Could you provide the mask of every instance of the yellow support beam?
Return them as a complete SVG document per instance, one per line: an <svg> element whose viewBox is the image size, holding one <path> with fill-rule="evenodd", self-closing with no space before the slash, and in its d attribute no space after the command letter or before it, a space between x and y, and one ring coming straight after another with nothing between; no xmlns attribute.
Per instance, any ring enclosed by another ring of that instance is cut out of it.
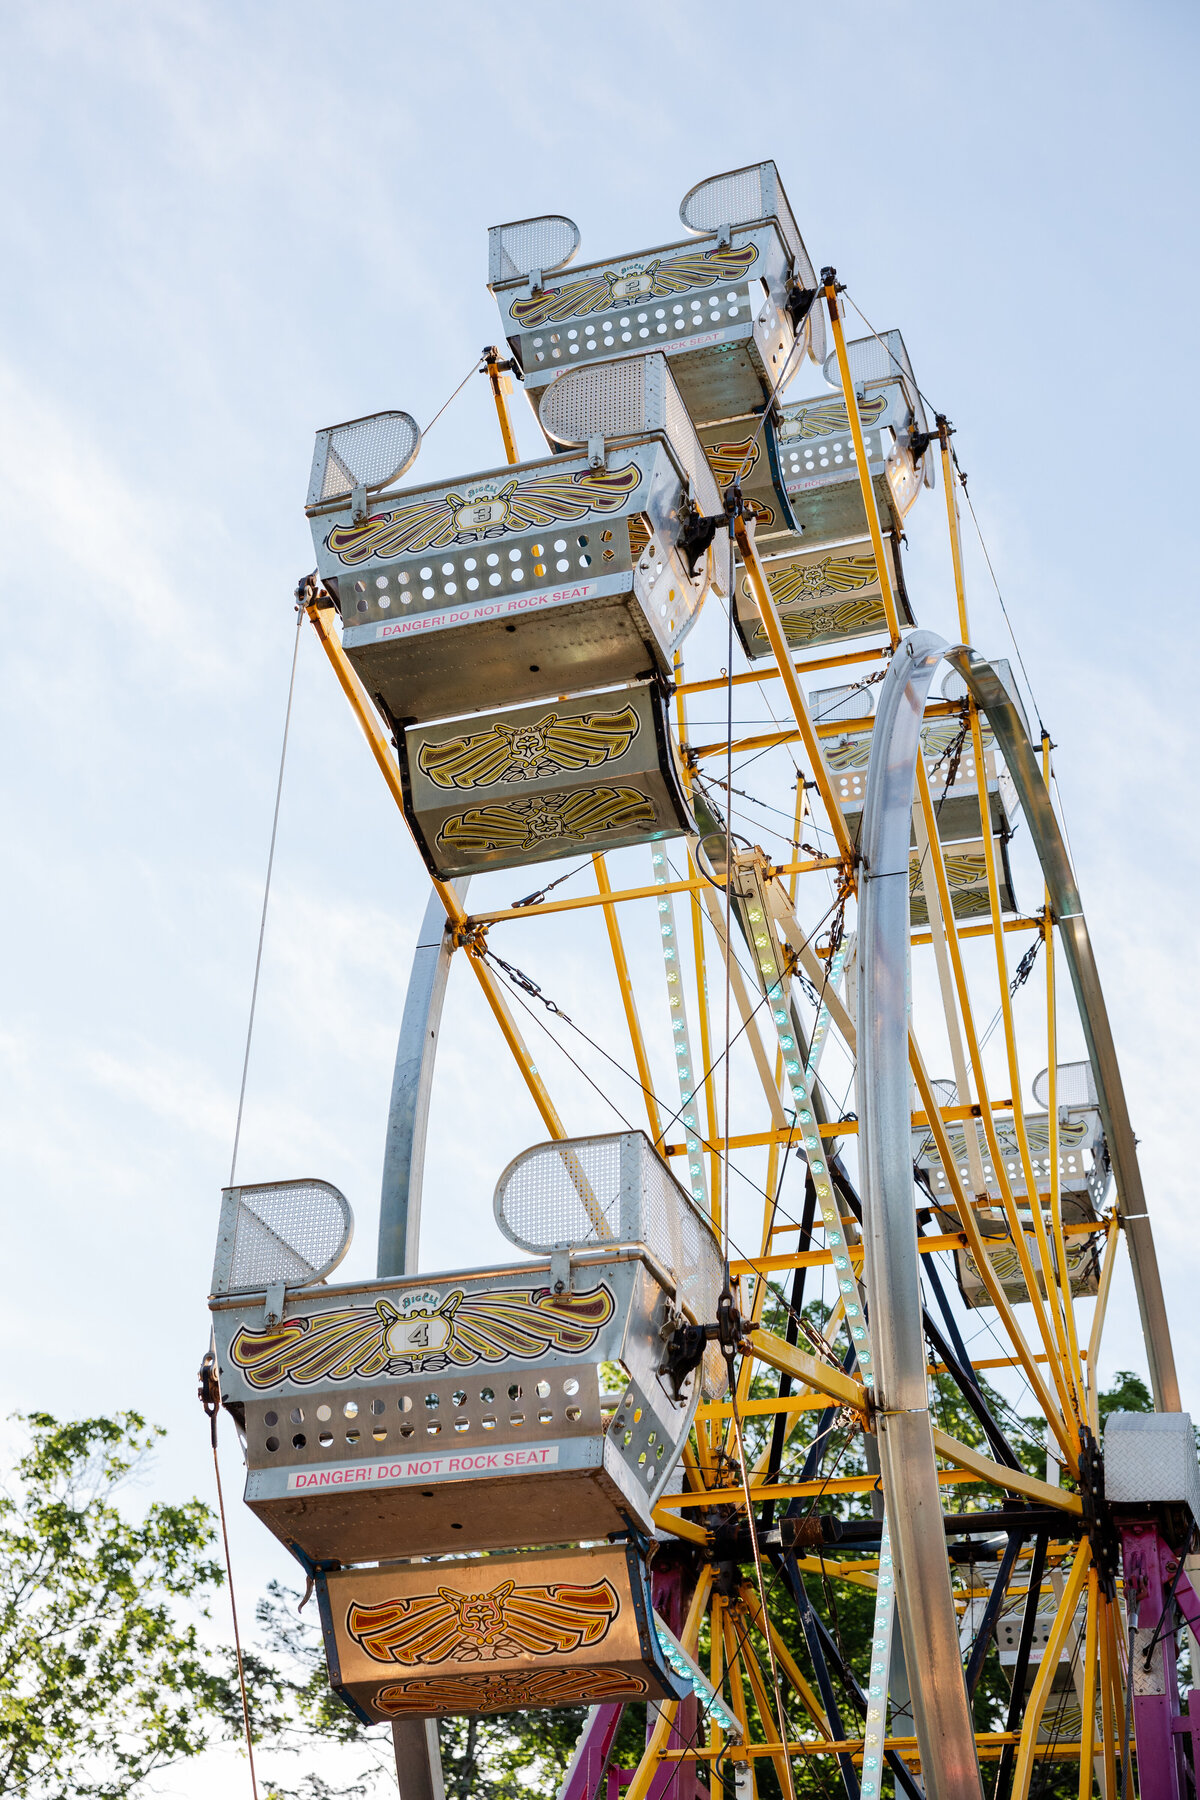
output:
<svg viewBox="0 0 1200 1800"><path fill-rule="evenodd" d="M773 1333L758 1328L751 1337L752 1353L755 1360L763 1362L842 1405L866 1415L869 1410L868 1397L863 1384L838 1367L828 1364L788 1343Z"/></svg>
<svg viewBox="0 0 1200 1800"><path fill-rule="evenodd" d="M457 939L467 950L467 959L516 1062L546 1128L552 1137L562 1139L568 1135L517 1027L492 970L483 959L480 944L472 940L470 922L452 886L433 877L433 885ZM403 818L404 798L399 768L370 701L346 655L332 622L334 610L329 602L311 601L304 608Z"/></svg>
<svg viewBox="0 0 1200 1800"><path fill-rule="evenodd" d="M1079 1495L997 1462L975 1449L962 1443L936 1427L932 1431L934 1446L938 1455L975 1475L980 1480L1072 1514L1082 1515L1083 1505Z"/></svg>
<svg viewBox="0 0 1200 1800"><path fill-rule="evenodd" d="M592 859L600 898L604 903L604 915L616 974L639 1080L642 1088L652 1142L657 1145L662 1135L662 1126L634 992L604 856L597 853Z"/></svg>
<svg viewBox="0 0 1200 1800"><path fill-rule="evenodd" d="M516 445L507 403L507 396L512 390L511 378L501 369L498 347L492 346L485 351L484 362L492 392L507 460L510 466L518 463L520 458Z"/></svg>
<svg viewBox="0 0 1200 1800"><path fill-rule="evenodd" d="M849 869L854 866L855 850L841 807L835 794L803 691L799 684L779 614L755 546L752 526L739 516L733 523L739 552L810 764L810 771L821 797L838 850Z"/></svg>
<svg viewBox="0 0 1200 1800"><path fill-rule="evenodd" d="M824 290L855 456L861 492L880 585L887 626L893 649L900 641L899 620L889 567L885 555L882 533L854 386L849 365L834 274L830 269L830 279Z"/></svg>

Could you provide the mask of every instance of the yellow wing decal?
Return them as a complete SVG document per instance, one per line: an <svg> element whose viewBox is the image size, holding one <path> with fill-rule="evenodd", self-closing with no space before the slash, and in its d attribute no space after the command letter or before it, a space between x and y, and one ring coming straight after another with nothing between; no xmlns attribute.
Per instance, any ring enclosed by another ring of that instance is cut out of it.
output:
<svg viewBox="0 0 1200 1800"><path fill-rule="evenodd" d="M448 495L440 501L425 502L370 516L362 524L333 527L326 539L326 546L345 566L354 567L366 561L447 546L455 540L455 495Z"/></svg>
<svg viewBox="0 0 1200 1800"><path fill-rule="evenodd" d="M371 516L361 524L334 526L326 537L326 547L346 566L460 544L474 543L515 531L581 518L589 513L606 514L620 510L642 479L641 469L633 462L619 467L509 481L494 491L469 497L451 491L436 501L424 501Z"/></svg>
<svg viewBox="0 0 1200 1800"><path fill-rule="evenodd" d="M318 1381L370 1377L379 1373L400 1374L513 1357L533 1359L554 1350L575 1355L590 1349L615 1310L611 1291L602 1284L593 1289L558 1295L548 1288L485 1290L465 1297L461 1288L447 1294L435 1309L401 1313L386 1299L367 1307L351 1307L288 1319L280 1326L260 1332L241 1327L230 1345L230 1357L254 1389L270 1389L286 1379L303 1386Z"/></svg>
<svg viewBox="0 0 1200 1800"><path fill-rule="evenodd" d="M727 247L651 261L634 277L625 276L616 268L515 301L510 308L511 318L525 330L606 309L613 304L617 283L637 279L637 298L647 300L742 278L758 258L757 246L750 242L737 248Z"/></svg>
<svg viewBox="0 0 1200 1800"><path fill-rule="evenodd" d="M617 712L585 714L563 720L553 711L531 724L516 726L501 723L484 732L447 739L439 744L424 743L416 761L424 774L439 787L466 789L502 781L512 782L531 779L561 771L588 768L624 755L640 731L640 720L632 706Z"/></svg>
<svg viewBox="0 0 1200 1800"><path fill-rule="evenodd" d="M435 1664L452 1657L459 1662L490 1661L522 1654L538 1656L562 1655L601 1643L618 1614L620 1603L613 1587L605 1580L590 1586L563 1583L519 1587L510 1579L484 1593L462 1593L442 1585L432 1592L369 1606L351 1602L347 1614L347 1631L373 1660L411 1666Z"/></svg>
<svg viewBox="0 0 1200 1800"><path fill-rule="evenodd" d="M658 822L657 811L648 797L636 789L606 786L540 795L473 808L447 818L436 837L440 847L479 855L498 850L548 850L556 843L577 842L636 829L652 829Z"/></svg>
<svg viewBox="0 0 1200 1800"><path fill-rule="evenodd" d="M801 406L785 413L778 435L781 442L797 439L815 439L850 429L845 399L830 398ZM887 408L889 396L885 393L859 399L858 408L860 420L864 426L874 424Z"/></svg>

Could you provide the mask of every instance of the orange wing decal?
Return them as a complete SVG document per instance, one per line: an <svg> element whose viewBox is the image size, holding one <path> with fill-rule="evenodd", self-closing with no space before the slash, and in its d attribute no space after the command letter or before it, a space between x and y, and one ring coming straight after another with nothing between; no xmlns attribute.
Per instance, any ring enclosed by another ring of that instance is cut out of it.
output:
<svg viewBox="0 0 1200 1800"><path fill-rule="evenodd" d="M621 1602L607 1580L588 1586L567 1583L518 1587L511 1579L484 1593L465 1594L440 1586L433 1592L371 1606L351 1602L347 1614L347 1630L372 1659L410 1666L437 1664L452 1657L461 1662L492 1661L520 1655L562 1655L601 1643L618 1614Z"/></svg>
<svg viewBox="0 0 1200 1800"><path fill-rule="evenodd" d="M495 1712L646 1698L650 1690L648 1681L621 1668L601 1667L536 1668L527 1672L519 1671L453 1675L393 1684L379 1690L372 1701L377 1709L388 1716Z"/></svg>
<svg viewBox="0 0 1200 1800"><path fill-rule="evenodd" d="M230 1357L254 1389L268 1389L286 1380L303 1386L319 1381L426 1372L513 1357L530 1360L554 1351L578 1355L591 1349L615 1310L613 1295L602 1283L594 1289L557 1294L548 1288L486 1290L466 1296L461 1288L450 1291L436 1306L400 1312L384 1298L369 1307L353 1307L294 1317L264 1332L240 1328L230 1344Z"/></svg>

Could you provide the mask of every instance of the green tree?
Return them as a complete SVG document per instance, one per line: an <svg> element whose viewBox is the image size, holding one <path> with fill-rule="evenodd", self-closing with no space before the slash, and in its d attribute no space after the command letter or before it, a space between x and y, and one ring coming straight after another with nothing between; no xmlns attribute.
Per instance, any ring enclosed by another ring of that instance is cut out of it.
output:
<svg viewBox="0 0 1200 1800"><path fill-rule="evenodd" d="M202 1751L227 1700L227 1686L198 1642L195 1623L183 1617L185 1606L201 1608L223 1575L209 1553L213 1538L212 1513L199 1501L151 1504L136 1524L117 1505L118 1493L144 1464L161 1432L132 1412L62 1424L45 1412L17 1415L23 1444L0 1491L0 1792L47 1800L100 1796L110 1800L132 1793L155 1768Z"/></svg>

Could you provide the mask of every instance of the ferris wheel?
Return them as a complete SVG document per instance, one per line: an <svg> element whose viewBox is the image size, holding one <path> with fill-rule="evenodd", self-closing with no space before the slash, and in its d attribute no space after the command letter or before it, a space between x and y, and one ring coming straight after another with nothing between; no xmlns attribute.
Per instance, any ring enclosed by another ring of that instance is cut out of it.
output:
<svg viewBox="0 0 1200 1800"><path fill-rule="evenodd" d="M589 1708L560 1800L828 1793L1024 1800L1033 1787L1182 1800L1200 1774L1200 1722L1180 1697L1176 1635L1200 1616L1185 1564L1200 1517L1200 1470L1179 1394L1149 1219L1113 1041L1054 795L1048 736L1033 730L1011 664L972 645L951 425L926 402L899 330L849 332L836 271L812 266L773 162L701 181L679 207L688 238L573 268L581 232L564 216L492 228L488 273L507 344L483 353L507 462L449 482L414 479L422 434L407 412L388 411L319 431L307 500L318 565L297 594L428 871L431 892L408 987L390 1110L376 1280L330 1282L352 1228L347 1200L326 1182L289 1180L225 1190L212 1290L217 1380L246 1443L247 1502L315 1582L333 1687L362 1720L392 1724L402 1794L438 1796L438 1719L563 1705ZM422 1272L419 1209L440 1024L474 980L546 1131L496 1175L494 1219L515 1252L501 1267ZM593 983L609 982L623 1040L596 1046L628 1111L565 1119L527 1040L540 933L565 918ZM1100 1416L1097 1358L1121 1243L1128 1248L1156 1411ZM905 520L917 502L944 510L958 641L924 630L903 569ZM548 448L519 460L508 405L517 377ZM648 1724L637 1764L618 1769L613 1751L625 1709L643 1703ZM535 890L517 906L481 905L488 874L521 868ZM855 1646L836 1627L838 1592L871 1618ZM650 920L662 957L652 979L628 945ZM761 701L766 721L735 718L735 697ZM552 899L565 858L582 878Z"/></svg>

